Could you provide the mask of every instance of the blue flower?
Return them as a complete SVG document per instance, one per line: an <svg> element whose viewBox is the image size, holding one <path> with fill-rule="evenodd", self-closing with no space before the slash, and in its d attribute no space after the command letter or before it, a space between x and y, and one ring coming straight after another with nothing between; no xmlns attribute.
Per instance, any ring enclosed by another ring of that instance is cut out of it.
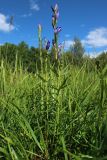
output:
<svg viewBox="0 0 107 160"><path fill-rule="evenodd" d="M60 28L62 27L58 27L54 29L54 33L58 34L62 29Z"/></svg>
<svg viewBox="0 0 107 160"><path fill-rule="evenodd" d="M46 46L46 50L49 50L50 46L50 41L48 39Z"/></svg>
<svg viewBox="0 0 107 160"><path fill-rule="evenodd" d="M55 13L55 16L57 20L59 17L59 11Z"/></svg>
<svg viewBox="0 0 107 160"><path fill-rule="evenodd" d="M53 15L55 18L56 19L60 18L59 17L59 11L57 3L54 8L52 7L51 7L54 15Z"/></svg>
<svg viewBox="0 0 107 160"><path fill-rule="evenodd" d="M59 17L59 11L57 3L54 8L54 13L57 20Z"/></svg>

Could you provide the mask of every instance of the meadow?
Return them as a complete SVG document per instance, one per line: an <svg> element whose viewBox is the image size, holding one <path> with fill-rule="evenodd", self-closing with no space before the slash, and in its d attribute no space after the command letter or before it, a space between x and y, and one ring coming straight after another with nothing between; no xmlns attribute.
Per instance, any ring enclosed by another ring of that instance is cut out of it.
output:
<svg viewBox="0 0 107 160"><path fill-rule="evenodd" d="M54 33L54 42L53 46L54 60L52 63L47 55L43 60L41 46L41 27L39 24L39 33L40 69L37 64L34 68L35 72L28 72L27 68L23 68L23 64L20 60L16 52L16 57L14 60L14 67L11 66L5 58L0 59L0 159L3 160L74 160L107 160L107 65L102 69L98 68L95 64L87 61L80 65L69 64L66 59L59 59L57 54L60 50L55 51L58 47L57 35L61 28L55 27L59 12L56 13L52 18ZM46 50L48 50L51 42L47 41ZM53 11L57 11L57 4L53 10ZM92 67L92 71L88 66L88 62Z"/></svg>
<svg viewBox="0 0 107 160"><path fill-rule="evenodd" d="M106 67L101 73L97 73L96 70L92 72L88 72L85 68L86 68L86 63L80 68L69 65L65 66L62 65L55 70L52 65L44 71L39 71L35 74L29 73L17 66L17 61L14 71L10 68L5 66L5 64L1 60L0 71L0 159L12 160L16 160L51 159L66 159L64 160L72 159L76 160L93 159L107 159L106 155L107 147L107 105L107 79L106 75L107 69Z"/></svg>

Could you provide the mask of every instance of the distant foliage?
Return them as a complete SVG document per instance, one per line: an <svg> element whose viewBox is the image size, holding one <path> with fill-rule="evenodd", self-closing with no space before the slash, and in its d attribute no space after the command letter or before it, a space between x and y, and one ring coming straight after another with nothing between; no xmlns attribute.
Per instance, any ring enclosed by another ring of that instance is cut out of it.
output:
<svg viewBox="0 0 107 160"><path fill-rule="evenodd" d="M38 48L32 47L34 46L29 47L27 43L23 41L17 45L9 43L5 43L5 44L0 46L0 59L3 59L6 63L7 64L14 68L15 67L16 59L17 56L17 64L21 64L23 65L23 69L25 69L29 72L36 72L37 68L40 70L41 69L40 56L40 49ZM106 66L107 62L107 52L104 52L95 58L90 58L90 57L85 55L84 52L85 51L83 46L82 45L81 41L77 38L76 39L75 37L73 46L67 51L63 52L60 57L60 61L63 61L63 65L66 66L69 64L71 65L75 65L79 67L80 67L85 63L87 63L87 70L90 71L91 71L96 68L96 69L100 68L101 70ZM43 65L44 67L46 62L46 57L50 63L54 62L51 60L53 59L52 55L53 51L52 48L47 54L47 50L45 48L41 48L41 53Z"/></svg>
<svg viewBox="0 0 107 160"><path fill-rule="evenodd" d="M20 64L20 62L23 66L23 69L28 69L26 70L30 72L34 72L36 71L36 67L40 68L40 52L39 48L31 47L33 46L29 47L26 43L26 42L23 41L21 42L17 45L9 43L5 43L4 45L0 46L0 59L2 59L12 67L14 68L14 67L16 63L16 56L17 58L17 63ZM45 49L42 49L42 56L44 60L45 60L45 59L47 52Z"/></svg>
<svg viewBox="0 0 107 160"><path fill-rule="evenodd" d="M96 58L91 58L84 54L85 50L81 42L78 38L74 38L74 43L70 50L63 52L63 44L58 42L58 35L61 30L61 27L57 26L59 15L59 9L57 4L52 8L52 24L54 35L52 42L52 48L50 49L51 42L48 39L44 48L42 46L42 26L38 24L38 32L39 48L30 47L23 41L17 45L8 43L6 43L0 47L0 159L3 160L89 160L87 159L96 160L107 160L107 65L106 67L107 59L107 53L103 53Z"/></svg>
<svg viewBox="0 0 107 160"><path fill-rule="evenodd" d="M73 55L74 59L74 63L76 64L80 64L82 60L85 50L83 46L82 45L81 40L80 42L79 38L74 38L74 42L71 48L71 51Z"/></svg>
<svg viewBox="0 0 107 160"><path fill-rule="evenodd" d="M96 61L99 61L99 65L102 70L107 64L107 52L103 52L103 53L99 55L96 59Z"/></svg>

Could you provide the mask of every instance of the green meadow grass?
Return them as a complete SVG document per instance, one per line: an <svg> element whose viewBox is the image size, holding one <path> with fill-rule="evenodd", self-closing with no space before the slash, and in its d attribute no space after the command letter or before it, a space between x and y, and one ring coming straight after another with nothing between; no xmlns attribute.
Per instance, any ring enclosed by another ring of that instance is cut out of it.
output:
<svg viewBox="0 0 107 160"><path fill-rule="evenodd" d="M95 68L91 73L86 68L86 63L80 68L69 65L63 66L63 64L55 70L51 64L50 67L45 66L44 71L38 71L34 74L30 73L23 69L22 65L17 65L17 57L16 60L16 64L14 69L11 69L2 59L0 62L0 160L43 160L41 159L50 160L86 160L90 159L97 160L106 160L107 145L107 75L106 77L107 69L106 67L102 72L97 72Z"/></svg>

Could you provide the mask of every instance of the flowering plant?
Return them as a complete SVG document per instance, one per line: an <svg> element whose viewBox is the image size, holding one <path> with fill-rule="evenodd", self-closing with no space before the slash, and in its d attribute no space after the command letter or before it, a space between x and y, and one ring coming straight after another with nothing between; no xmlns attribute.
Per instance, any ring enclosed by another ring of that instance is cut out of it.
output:
<svg viewBox="0 0 107 160"><path fill-rule="evenodd" d="M59 11L58 4L57 4L53 7L55 8L51 7L53 13L52 18L52 25L54 32L54 39L52 41L54 53L54 59L57 60L58 59L61 52L61 46L63 45L58 45L58 36L59 32L63 29L62 28L57 26L59 15Z"/></svg>

